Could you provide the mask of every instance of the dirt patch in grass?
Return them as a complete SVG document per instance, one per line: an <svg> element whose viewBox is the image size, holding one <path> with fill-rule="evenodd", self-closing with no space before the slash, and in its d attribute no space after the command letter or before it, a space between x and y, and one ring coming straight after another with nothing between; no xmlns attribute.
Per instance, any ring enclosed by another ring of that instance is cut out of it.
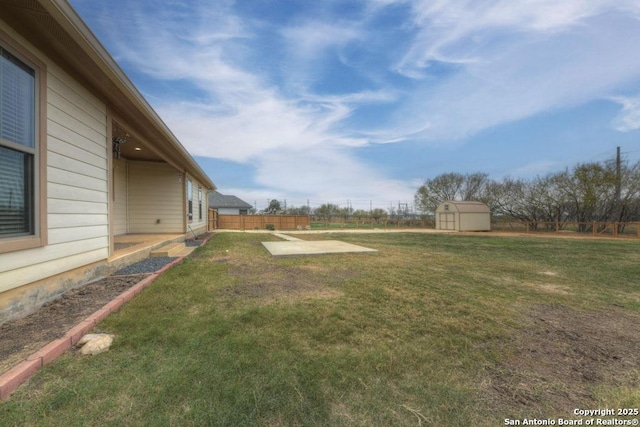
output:
<svg viewBox="0 0 640 427"><path fill-rule="evenodd" d="M316 298L321 299L338 297L344 294L338 287L347 279L354 276L355 272L339 270L333 270L313 265L287 266L260 266L243 263L242 265L233 265L229 274L239 279L239 284L222 288L217 291L218 296L228 301L237 300L249 300L258 305L264 305L279 301L293 301Z"/></svg>
<svg viewBox="0 0 640 427"><path fill-rule="evenodd" d="M623 313L615 306L610 312L595 312L578 310L559 305L539 305L528 313L529 325L504 344L504 352L509 355L501 364L491 370L487 386L489 398L500 411L506 414L517 411L531 415L549 416L549 410L565 416L571 415L574 408L598 407L596 392L601 387L622 387L636 384L639 379L637 369L640 364L640 317Z"/></svg>
<svg viewBox="0 0 640 427"><path fill-rule="evenodd" d="M322 286L320 290L317 286L292 282L288 283L264 283L258 283L244 284L236 286L223 288L219 291L220 295L233 298L260 300L257 305L267 304L278 301L290 301L304 299L313 299L332 298L341 296L343 293L336 289L328 289Z"/></svg>
<svg viewBox="0 0 640 427"><path fill-rule="evenodd" d="M79 288L68 291L60 297L46 304L34 313L26 317L5 323L0 326L0 373L7 371L43 346L56 339L60 338L70 329L132 286L144 279L148 275L137 275L133 276L111 276L85 285Z"/></svg>

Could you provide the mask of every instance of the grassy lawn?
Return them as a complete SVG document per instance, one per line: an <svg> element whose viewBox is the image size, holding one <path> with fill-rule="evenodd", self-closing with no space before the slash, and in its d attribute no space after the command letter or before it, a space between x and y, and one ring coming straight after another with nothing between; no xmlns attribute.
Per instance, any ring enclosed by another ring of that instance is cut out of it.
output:
<svg viewBox="0 0 640 427"><path fill-rule="evenodd" d="M282 425L461 426L504 426L504 418L571 418L573 408L637 408L640 397L638 365L640 350L640 273L638 241L435 235L403 233L297 236L306 239L338 239L380 250L375 254L346 254L311 257L272 258L258 242L276 239L266 234L221 233L97 327L117 336L111 351L94 357L82 357L71 351L44 369L0 405L0 425L71 425L278 426Z"/></svg>

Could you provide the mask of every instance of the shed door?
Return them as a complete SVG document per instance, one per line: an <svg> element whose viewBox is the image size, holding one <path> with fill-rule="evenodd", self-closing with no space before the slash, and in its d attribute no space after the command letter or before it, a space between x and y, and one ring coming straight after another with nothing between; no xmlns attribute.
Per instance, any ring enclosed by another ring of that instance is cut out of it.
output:
<svg viewBox="0 0 640 427"><path fill-rule="evenodd" d="M455 213L439 213L439 228L443 230L455 230Z"/></svg>

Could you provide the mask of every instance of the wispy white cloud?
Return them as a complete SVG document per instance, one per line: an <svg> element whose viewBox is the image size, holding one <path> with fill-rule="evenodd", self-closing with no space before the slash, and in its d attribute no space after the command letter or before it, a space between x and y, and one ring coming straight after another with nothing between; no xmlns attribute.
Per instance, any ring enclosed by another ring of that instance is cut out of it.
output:
<svg viewBox="0 0 640 427"><path fill-rule="evenodd" d="M640 4L635 0L490 0L372 0L361 3L362 11L345 17L325 12L343 2L321 2L324 13L316 14L299 10L294 18L274 23L258 15L241 15L233 0L198 0L185 4L168 0L155 2L89 3L101 11L100 36L109 40L110 50L124 67L178 89L163 93L150 85L145 94L176 135L193 154L251 164L255 169L254 183L266 194L305 194L373 197L383 192L408 201L417 187L411 179L402 181L386 177L379 168L361 159L358 149L373 144L418 141L425 146L455 144L488 128L596 100L612 99L623 107L614 124L616 129L626 131L640 128L640 111L637 84L640 73L640 55L635 54L640 36ZM523 176L553 167L553 163L538 161L515 171ZM344 85L328 90L322 85L331 79ZM329 76L333 62L343 66L335 75ZM627 90L632 81L637 83L631 95Z"/></svg>
<svg viewBox="0 0 640 427"><path fill-rule="evenodd" d="M459 3L451 10L442 3L424 5L419 23L430 19L443 28L441 36L428 36L431 40L424 39L414 42L398 69L413 70L410 75L421 77L429 71L428 64L436 58L449 58L466 63L434 87L430 80L415 84L417 88L397 113L396 129L419 129L421 124L430 126L420 136L428 140L455 139L467 137L487 128L598 99L636 80L640 69L640 56L628 54L634 51L634 42L640 35L639 15L626 12L640 10L635 3L613 2L571 2L571 8L562 2L530 1L526 2L494 2L486 11L467 4L468 10Z"/></svg>
<svg viewBox="0 0 640 427"><path fill-rule="evenodd" d="M283 156L276 152L267 153L258 160L258 172L255 179L259 182L269 183L272 187L280 189L287 194L296 195L312 194L321 199L342 198L353 198L355 194L360 197L379 198L381 194L395 194L403 199L411 199L414 190L408 188L406 183L396 180L386 178L372 167L368 166L352 155L348 149L337 150L332 147L317 147L312 150L300 151Z"/></svg>
<svg viewBox="0 0 640 427"><path fill-rule="evenodd" d="M612 97L611 100L621 105L623 110L613 120L612 124L615 129L622 132L627 132L640 129L640 96L634 97Z"/></svg>
<svg viewBox="0 0 640 427"><path fill-rule="evenodd" d="M309 20L294 26L282 28L280 32L282 34L287 49L294 58L303 61L315 60L322 56L329 49L342 47L356 40L361 39L365 36L357 27L346 25L340 22L329 22L314 20Z"/></svg>
<svg viewBox="0 0 640 427"><path fill-rule="evenodd" d="M413 12L413 22L418 31L414 40L397 67L399 71L411 77L424 77L424 67L428 67L430 61L440 61L464 64L487 60L486 54L490 52L491 46L497 42L500 47L511 44L501 38L513 39L517 44L519 38L528 36L548 37L572 30L574 27L582 25L586 19L612 11L639 16L640 7L637 2L630 0L577 0L567 1L545 0L526 0L522 1L496 0L485 2L470 0L449 1L445 0L412 0L411 4Z"/></svg>
<svg viewBox="0 0 640 427"><path fill-rule="evenodd" d="M319 106L308 107L292 105L281 99L272 97L242 105L235 113L224 116L217 115L207 104L194 105L164 104L159 107L159 111L176 134L189 144L189 149L197 155L232 160L238 162L245 162L275 150L287 155L304 150L313 150L316 146L327 145L334 147L341 146L358 146L362 143L354 138L343 136L331 130L333 124L347 114L346 107L329 105L324 112L317 111Z"/></svg>

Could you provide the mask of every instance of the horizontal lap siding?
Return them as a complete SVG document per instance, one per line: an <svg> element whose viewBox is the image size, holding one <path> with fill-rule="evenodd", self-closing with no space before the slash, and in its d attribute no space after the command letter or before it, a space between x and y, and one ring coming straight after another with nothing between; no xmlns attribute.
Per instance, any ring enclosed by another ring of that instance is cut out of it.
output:
<svg viewBox="0 0 640 427"><path fill-rule="evenodd" d="M128 161L128 219L129 233L182 233L184 229L184 220L185 210L183 204L183 193L184 179L182 174L167 164L161 163Z"/></svg>
<svg viewBox="0 0 640 427"><path fill-rule="evenodd" d="M218 214L221 215L240 215L239 208L217 208Z"/></svg>
<svg viewBox="0 0 640 427"><path fill-rule="evenodd" d="M128 163L126 159L121 158L113 161L113 178L114 182L113 187L113 205L112 209L113 221L112 219L113 232L115 236L127 234L128 230L127 217L128 219L127 210L127 171Z"/></svg>
<svg viewBox="0 0 640 427"><path fill-rule="evenodd" d="M109 252L108 223L108 176L107 124L106 106L62 70L39 53L35 52L47 65L47 182L48 243L45 247L0 254L0 292L14 288L79 267L106 259Z"/></svg>
<svg viewBox="0 0 640 427"><path fill-rule="evenodd" d="M193 214L192 221L189 222L189 225L194 232L198 230L201 231L205 231L207 227L208 203L207 195L208 191L203 185L192 177L189 177L193 184L193 193L192 197L193 205ZM201 210L202 214L202 218L200 218L200 208L199 206L200 202L198 198L198 188L200 188L202 192L202 205ZM187 206L185 206L185 211L186 213Z"/></svg>
<svg viewBox="0 0 640 427"><path fill-rule="evenodd" d="M75 255L80 251L88 251L100 249L95 247L95 240L82 233L83 229L107 228L108 222L108 183L106 131L107 127L106 107L81 86L56 67L51 67L48 80L48 173L49 191L48 215L49 229L53 237L48 239L51 246L61 242L56 237L67 233L77 236L76 248L68 250L69 255ZM108 228L101 237L104 251L108 256ZM95 259L88 259L86 263L95 262Z"/></svg>

